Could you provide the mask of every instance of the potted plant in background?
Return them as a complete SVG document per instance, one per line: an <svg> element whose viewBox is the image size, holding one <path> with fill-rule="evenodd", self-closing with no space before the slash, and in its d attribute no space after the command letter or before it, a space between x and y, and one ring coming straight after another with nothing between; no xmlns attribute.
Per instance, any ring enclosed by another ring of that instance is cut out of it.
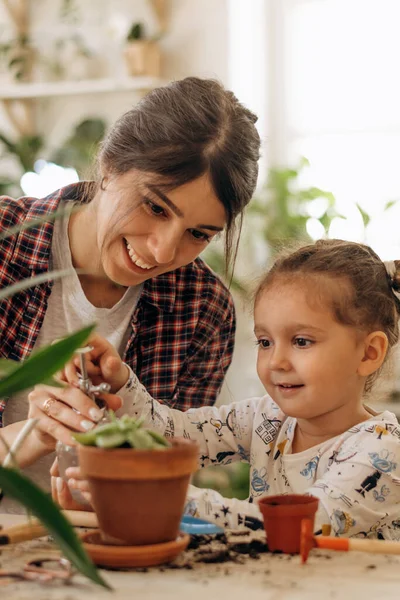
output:
<svg viewBox="0 0 400 600"><path fill-rule="evenodd" d="M110 410L110 422L102 424L87 433L78 433L73 435L79 443L78 451L80 467L83 475L88 480L94 509L98 517L102 540L105 544L138 546L168 543L177 539L190 477L198 467L198 446L194 441L176 437L170 441L156 432L142 427L142 422L125 415L121 419L117 419Z"/></svg>
<svg viewBox="0 0 400 600"><path fill-rule="evenodd" d="M15 141L0 131L0 158L13 159L16 164L16 168L15 172L21 172L19 178L10 176L10 165L6 165L4 169L4 175L0 173L0 195L20 195L22 191L19 180L21 175L26 172L34 170L34 165L44 145L44 140L41 136L28 134L22 135ZM11 169L11 173L14 173L14 169Z"/></svg>
<svg viewBox="0 0 400 600"><path fill-rule="evenodd" d="M64 141L60 147L54 150L50 158L51 162L63 167L74 168L77 172L81 180L86 178L90 179L90 175L94 159L98 151L98 147L106 132L106 123L104 119L93 117L88 117L77 124L72 131L71 135Z"/></svg>
<svg viewBox="0 0 400 600"><path fill-rule="evenodd" d="M237 268L238 275L232 278L232 290L244 297L248 296L250 286L245 277L240 275L241 267L248 273L256 271L263 272L272 258L284 247L295 242L311 243L312 239L327 237L333 219L345 219L336 209L334 196L331 192L312 185L303 185L302 180L309 163L308 159L302 157L296 167L273 167L269 169L266 183L251 201L247 210L244 230L242 235ZM226 267L221 249L216 245L210 245L204 253L203 258L217 273L226 278ZM372 217L359 204L355 203L363 222L365 233ZM400 200L390 200L382 208L382 214L395 205ZM311 224L313 228L313 238L309 234Z"/></svg>
<svg viewBox="0 0 400 600"><path fill-rule="evenodd" d="M26 34L19 34L16 38L4 43L0 43L0 57L4 63L8 72L9 77L8 78L10 83L14 81L19 82L25 82L30 81L36 57L37 51L31 44Z"/></svg>
<svg viewBox="0 0 400 600"><path fill-rule="evenodd" d="M301 178L304 170L309 164L308 159L302 158L298 166L281 168L274 167L269 169L265 185L251 201L246 212L246 218L237 268L240 273L241 261L246 265L246 272L265 269L268 262L279 250L282 246L297 241L310 242L312 238L307 230L308 223L312 218L320 228L321 237L327 234L330 225L333 219L342 216L335 210L335 199L332 193L314 186L301 186ZM206 251L203 256L206 262L219 274L226 277L226 268L222 252L219 248L211 245ZM245 278L239 275L231 278L232 289L242 296L247 296L249 292L249 286ZM310 209L312 204L319 202L319 211L314 218Z"/></svg>
<svg viewBox="0 0 400 600"><path fill-rule="evenodd" d="M135 22L131 27L128 32L126 39L126 46L124 52L128 73L132 76L148 76L159 77L161 69L161 54L157 39L152 38L146 38L142 22Z"/></svg>

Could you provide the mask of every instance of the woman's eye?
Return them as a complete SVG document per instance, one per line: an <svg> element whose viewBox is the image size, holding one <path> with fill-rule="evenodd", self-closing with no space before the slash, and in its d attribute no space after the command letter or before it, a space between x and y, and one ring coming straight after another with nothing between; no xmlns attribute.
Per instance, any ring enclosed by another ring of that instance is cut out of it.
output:
<svg viewBox="0 0 400 600"><path fill-rule="evenodd" d="M297 347L303 348L311 346L313 342L310 340L305 338L299 337L297 338L295 338L294 342Z"/></svg>
<svg viewBox="0 0 400 600"><path fill-rule="evenodd" d="M165 215L165 211L162 207L148 199L144 200L146 206L147 206L152 214L156 216L161 216Z"/></svg>
<svg viewBox="0 0 400 600"><path fill-rule="evenodd" d="M256 341L256 345L257 345L261 348L265 349L270 347L271 345L271 344L270 340L266 339L261 339Z"/></svg>
<svg viewBox="0 0 400 600"><path fill-rule="evenodd" d="M199 241L203 241L207 242L211 239L209 235L205 234L205 233L198 230L193 229L189 230L189 231L193 238Z"/></svg>

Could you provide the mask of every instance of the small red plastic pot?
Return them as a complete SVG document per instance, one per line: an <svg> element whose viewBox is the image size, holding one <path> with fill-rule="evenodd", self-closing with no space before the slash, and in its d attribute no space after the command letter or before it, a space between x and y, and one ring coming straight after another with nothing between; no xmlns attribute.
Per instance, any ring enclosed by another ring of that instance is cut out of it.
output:
<svg viewBox="0 0 400 600"><path fill-rule="evenodd" d="M280 495L263 497L258 501L259 507L264 519L264 527L266 534L268 547L271 552L281 552L291 554L300 553L301 531L301 521L306 518L309 519L314 527L315 514L318 508L318 499L309 495L294 495Z"/></svg>

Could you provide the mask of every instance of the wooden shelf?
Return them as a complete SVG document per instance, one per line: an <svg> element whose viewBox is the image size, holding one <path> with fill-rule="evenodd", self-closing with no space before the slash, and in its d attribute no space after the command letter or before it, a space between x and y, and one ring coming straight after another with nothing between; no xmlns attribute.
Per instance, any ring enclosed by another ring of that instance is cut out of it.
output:
<svg viewBox="0 0 400 600"><path fill-rule="evenodd" d="M106 93L137 90L138 91L146 91L161 86L166 83L162 79L154 77L132 77L121 79L96 79L77 81L43 82L26 83L2 85L0 88L0 100L16 100L63 96L70 95Z"/></svg>

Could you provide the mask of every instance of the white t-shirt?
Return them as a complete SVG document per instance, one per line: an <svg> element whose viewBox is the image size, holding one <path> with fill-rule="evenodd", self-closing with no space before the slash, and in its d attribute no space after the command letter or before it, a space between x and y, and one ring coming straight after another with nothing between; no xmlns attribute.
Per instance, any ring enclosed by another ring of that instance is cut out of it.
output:
<svg viewBox="0 0 400 600"><path fill-rule="evenodd" d="M116 305L111 308L97 308L86 298L78 277L74 269L71 275L54 281L42 327L40 331L33 350L43 347L64 336L92 323L97 323L96 331L112 343L122 357L131 330L130 322L142 290L142 285L130 287ZM52 270L65 269L73 269L68 234L69 213L63 218L55 221L50 263ZM3 415L3 422L4 426L26 419L28 414L28 402L27 397L29 389L8 399ZM50 481L49 470L54 458L53 453L40 459L22 471L43 488L50 491ZM0 512L22 512L21 506L9 498L4 498L0 505Z"/></svg>

